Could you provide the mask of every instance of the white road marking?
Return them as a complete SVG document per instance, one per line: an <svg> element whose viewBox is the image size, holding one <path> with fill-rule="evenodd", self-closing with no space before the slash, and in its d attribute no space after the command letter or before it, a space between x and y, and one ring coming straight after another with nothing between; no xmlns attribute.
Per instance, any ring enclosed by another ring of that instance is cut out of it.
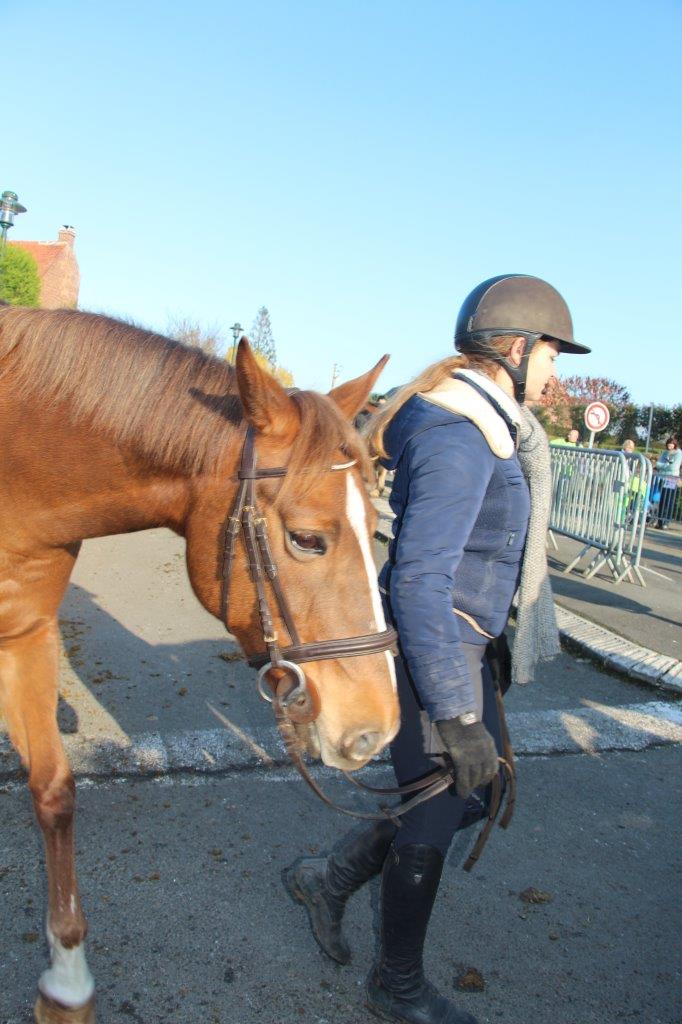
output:
<svg viewBox="0 0 682 1024"><path fill-rule="evenodd" d="M639 568L642 570L659 577L669 582L674 582L671 578L656 570L654 570L644 565L640 564Z"/></svg>
<svg viewBox="0 0 682 1024"><path fill-rule="evenodd" d="M103 783L126 785L129 779L145 778L160 785L191 784L191 779L212 779L218 773L262 771L267 777L287 764L287 757L275 725L248 729L248 738L241 740L230 730L221 728L165 734L134 734L125 748L95 740L85 742L76 735L64 735L63 740L79 790ZM634 704L611 705L594 702L575 707L527 711L507 711L507 721L517 757L620 751L639 751L666 745L682 745L682 706L679 702L651 701ZM25 791L26 781L15 779L20 765L5 738L0 736L0 783L6 792ZM373 764L387 766L388 750L373 758ZM325 771L322 765L314 765L315 773ZM259 748L265 752L265 758L254 752ZM210 752L213 761L206 760L205 751Z"/></svg>

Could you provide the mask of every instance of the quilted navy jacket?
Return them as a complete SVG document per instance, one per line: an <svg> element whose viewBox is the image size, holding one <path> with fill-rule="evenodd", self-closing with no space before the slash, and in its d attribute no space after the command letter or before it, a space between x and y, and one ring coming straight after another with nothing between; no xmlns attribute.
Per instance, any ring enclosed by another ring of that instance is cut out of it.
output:
<svg viewBox="0 0 682 1024"><path fill-rule="evenodd" d="M390 423L384 438L389 457L385 464L396 471L390 501L395 516L388 560L381 571L380 582L404 657L422 703L432 722L453 717L476 708L473 686L461 646L462 642L479 644L488 642L453 611L453 606L471 616L485 632L497 637L504 629L518 581L530 510L528 489L515 453L507 460L493 454L482 432L472 421L415 395L405 404Z"/></svg>

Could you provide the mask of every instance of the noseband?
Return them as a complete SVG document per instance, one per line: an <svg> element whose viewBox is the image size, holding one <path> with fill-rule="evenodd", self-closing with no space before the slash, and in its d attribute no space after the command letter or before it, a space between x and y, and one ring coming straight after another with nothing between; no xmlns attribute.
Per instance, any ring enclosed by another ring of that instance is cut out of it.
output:
<svg viewBox="0 0 682 1024"><path fill-rule="evenodd" d="M287 474L287 467L258 468L255 449L255 430L249 425L246 433L238 475L239 485L233 511L226 523L222 575L222 620L229 631L229 591L237 538L242 533L248 558L250 574L255 586L265 651L248 657L248 665L258 669L258 691L267 702L275 700L290 713L293 720L300 723L313 721L319 713L319 698L299 665L307 662L370 655L395 649L397 641L395 629L385 629L372 634L305 643L301 642L287 598L283 590L269 541L266 518L257 507L255 489L257 480L281 478ZM274 626L273 616L266 589L266 581L270 585L291 642L290 646L281 648ZM338 467L331 466L330 471L347 469L355 463L351 462ZM274 675L274 696L266 689Z"/></svg>

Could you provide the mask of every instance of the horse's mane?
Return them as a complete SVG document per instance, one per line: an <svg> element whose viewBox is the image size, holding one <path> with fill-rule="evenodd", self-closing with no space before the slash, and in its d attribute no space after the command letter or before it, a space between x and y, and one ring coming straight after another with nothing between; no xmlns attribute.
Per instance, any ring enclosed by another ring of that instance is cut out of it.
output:
<svg viewBox="0 0 682 1024"><path fill-rule="evenodd" d="M106 316L70 310L44 310L10 307L0 309L0 377L11 373L13 389L20 397L52 406L65 404L71 422L88 424L118 444L135 450L153 467L193 473L212 470L243 425L243 409L238 395L235 370L228 363L171 339ZM301 420L301 427L281 493L283 499L293 480L304 472L310 481L329 467L330 454L341 449L360 461L366 470L366 454L356 434L327 398L303 390L293 395Z"/></svg>
<svg viewBox="0 0 682 1024"><path fill-rule="evenodd" d="M234 371L227 363L207 356L200 351L119 320L80 311L12 308L0 310L0 373L11 372L13 386L20 397L52 406L66 404L71 423L88 423L120 445L130 446L156 465L190 472L204 469L214 463L224 449L226 434L233 433L242 418Z"/></svg>

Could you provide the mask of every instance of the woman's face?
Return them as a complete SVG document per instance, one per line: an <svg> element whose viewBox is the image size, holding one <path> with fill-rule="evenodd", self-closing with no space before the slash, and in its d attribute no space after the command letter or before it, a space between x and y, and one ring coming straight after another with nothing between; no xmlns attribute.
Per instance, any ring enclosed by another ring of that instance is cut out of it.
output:
<svg viewBox="0 0 682 1024"><path fill-rule="evenodd" d="M559 346L557 342L539 341L533 346L529 360L526 387L526 402L537 402L541 397L545 388L555 373L555 361L559 354Z"/></svg>
<svg viewBox="0 0 682 1024"><path fill-rule="evenodd" d="M668 451L674 451L676 446L674 442L668 442L666 443L666 447Z"/></svg>

